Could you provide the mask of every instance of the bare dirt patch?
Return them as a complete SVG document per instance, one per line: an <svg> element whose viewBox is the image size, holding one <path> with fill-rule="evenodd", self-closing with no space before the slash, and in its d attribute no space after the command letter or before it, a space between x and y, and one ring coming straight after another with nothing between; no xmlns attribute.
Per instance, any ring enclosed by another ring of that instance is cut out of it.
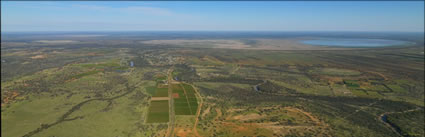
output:
<svg viewBox="0 0 425 137"><path fill-rule="evenodd" d="M30 57L32 59L42 59L47 58L47 55L38 55Z"/></svg>
<svg viewBox="0 0 425 137"><path fill-rule="evenodd" d="M204 117L206 117L204 116L210 113L211 106L208 106L203 112L201 116Z"/></svg>
<svg viewBox="0 0 425 137"><path fill-rule="evenodd" d="M305 115L310 118L310 119L316 123L316 125L321 125L321 124L320 120L313 116L309 113L297 108L289 107L285 107L286 110L295 112L299 112Z"/></svg>
<svg viewBox="0 0 425 137"><path fill-rule="evenodd" d="M218 119L222 115L221 110L216 108L217 114L215 122L221 126L226 128L221 130L229 130L233 133L249 133L248 136L256 134L254 132L252 133L248 130L259 129L269 130L268 132L274 135L290 135L305 136L310 134L314 134L316 136L329 136L329 132L330 130L328 125L319 119L314 116L310 113L298 108L291 107L273 106L269 107L259 107L254 109L263 113L259 114L260 113L252 112L240 114L248 110L237 108L230 109L225 113L230 113L230 115L227 115L225 119ZM293 118L292 122L288 123L284 120L280 119L279 121L271 121L270 118L275 117L279 117L283 115Z"/></svg>
<svg viewBox="0 0 425 137"><path fill-rule="evenodd" d="M91 52L86 55L91 56L100 56L104 54L99 53Z"/></svg>
<svg viewBox="0 0 425 137"><path fill-rule="evenodd" d="M152 101L157 100L169 100L169 97L152 97L151 99Z"/></svg>
<svg viewBox="0 0 425 137"><path fill-rule="evenodd" d="M215 109L217 113L217 115L214 119L214 120L218 120L218 117L219 119L222 115L221 109L217 108L215 108Z"/></svg>
<svg viewBox="0 0 425 137"><path fill-rule="evenodd" d="M225 63L214 57L210 56L203 56L205 57L201 58L202 60L211 62L216 63L222 65L226 64Z"/></svg>
<svg viewBox="0 0 425 137"><path fill-rule="evenodd" d="M233 116L231 119L243 121L258 119L265 117L255 113L250 113L252 114L242 115Z"/></svg>
<svg viewBox="0 0 425 137"><path fill-rule="evenodd" d="M228 109L227 112L238 112L246 110L247 109L237 108L230 108L232 109Z"/></svg>
<svg viewBox="0 0 425 137"><path fill-rule="evenodd" d="M179 94L178 93L174 93L172 94L173 98L179 98Z"/></svg>
<svg viewBox="0 0 425 137"><path fill-rule="evenodd" d="M332 85L336 83L343 83L343 79L340 77L334 77L328 76L324 76L320 78L327 80L331 85Z"/></svg>
<svg viewBox="0 0 425 137"><path fill-rule="evenodd" d="M227 131L231 133L230 136L256 136L257 133L255 132L262 131L264 132L260 135L263 136L272 136L272 135L269 129L267 129L263 128L256 123L238 123L240 124L229 122L221 122L221 130Z"/></svg>
<svg viewBox="0 0 425 137"><path fill-rule="evenodd" d="M185 128L176 128L175 131L176 136L179 137L193 137L197 135L194 135L191 129Z"/></svg>

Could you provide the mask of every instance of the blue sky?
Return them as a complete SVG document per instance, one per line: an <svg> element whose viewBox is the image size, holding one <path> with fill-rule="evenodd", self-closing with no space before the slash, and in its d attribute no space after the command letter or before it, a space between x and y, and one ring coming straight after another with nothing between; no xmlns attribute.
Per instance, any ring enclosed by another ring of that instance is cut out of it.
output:
<svg viewBox="0 0 425 137"><path fill-rule="evenodd" d="M211 31L293 31L405 31L424 32L424 1L411 2L346 2L342 1L336 2L327 2L323 1L313 2L295 2L291 1L269 2L259 2L237 1L232 2L216 1L197 2L193 1L179 2L168 2L164 1L154 2L150 1L132 2L109 2L103 1L97 2L73 1L61 2L55 1L35 2L23 2L1 1L1 31L139 31L168 30L175 31L179 30L186 31L206 30Z"/></svg>

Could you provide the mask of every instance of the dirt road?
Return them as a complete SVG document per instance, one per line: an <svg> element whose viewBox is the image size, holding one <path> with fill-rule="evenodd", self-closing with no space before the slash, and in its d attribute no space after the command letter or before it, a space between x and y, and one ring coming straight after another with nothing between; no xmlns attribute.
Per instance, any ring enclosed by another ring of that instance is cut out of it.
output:
<svg viewBox="0 0 425 137"><path fill-rule="evenodd" d="M198 90L192 85L191 85L195 92L198 97L199 100L200 98L200 101L197 112L196 111L195 121L193 129L195 135L199 137L200 136L198 132L197 131L197 127L199 119L200 113L202 108L203 102L203 100Z"/></svg>
<svg viewBox="0 0 425 137"><path fill-rule="evenodd" d="M172 94L172 74L173 68L170 68L168 71L168 78L167 76L168 84L168 89L169 105L169 120L167 134L168 137L172 137L174 134L173 135L175 123L175 115L174 106L174 102Z"/></svg>

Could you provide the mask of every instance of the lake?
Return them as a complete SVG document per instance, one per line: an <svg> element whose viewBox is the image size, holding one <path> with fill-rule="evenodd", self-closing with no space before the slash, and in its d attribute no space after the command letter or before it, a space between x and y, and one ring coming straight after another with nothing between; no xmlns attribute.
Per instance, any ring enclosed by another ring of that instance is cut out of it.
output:
<svg viewBox="0 0 425 137"><path fill-rule="evenodd" d="M320 46L329 46L348 47L377 47L394 46L409 45L413 43L411 42L395 40L375 39L357 39L329 38L320 38L322 39L318 39L304 40L300 41L300 43L304 44Z"/></svg>

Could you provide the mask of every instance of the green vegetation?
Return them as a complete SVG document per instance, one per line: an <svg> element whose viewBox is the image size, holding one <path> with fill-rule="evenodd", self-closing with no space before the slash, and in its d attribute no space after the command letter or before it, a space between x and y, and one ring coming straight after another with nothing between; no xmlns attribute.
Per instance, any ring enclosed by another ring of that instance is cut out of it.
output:
<svg viewBox="0 0 425 137"><path fill-rule="evenodd" d="M77 79L82 77L91 75L96 74L102 71L96 70L92 70L92 71L81 73L71 77L71 79Z"/></svg>
<svg viewBox="0 0 425 137"><path fill-rule="evenodd" d="M357 82L352 80L344 80L344 85L345 83L348 87L353 88L359 88L360 86L361 85L357 84Z"/></svg>
<svg viewBox="0 0 425 137"><path fill-rule="evenodd" d="M198 104L194 89L189 85L185 84L174 84L173 87L173 94L178 94L178 97L174 97L175 113L177 115L195 115L198 108Z"/></svg>
<svg viewBox="0 0 425 137"><path fill-rule="evenodd" d="M156 88L155 95L154 93L153 97L168 97L168 88Z"/></svg>
<svg viewBox="0 0 425 137"><path fill-rule="evenodd" d="M424 119L423 114L424 114L424 110L417 110L419 111L415 111L400 113L389 114L387 118L388 122L398 129L402 136L419 137L424 135L424 122L423 124Z"/></svg>
<svg viewBox="0 0 425 137"><path fill-rule="evenodd" d="M320 74L324 75L337 76L349 76L360 75L361 73L361 72L353 70L344 69L330 68L322 68L314 70L311 72Z"/></svg>
<svg viewBox="0 0 425 137"><path fill-rule="evenodd" d="M178 94L178 97L173 96L174 102L174 107L176 116L177 115L190 115L195 114L191 111L193 110L189 107L191 107L188 101L187 95L186 95L184 90L181 86L180 84L174 84L172 85L173 89L173 94Z"/></svg>
<svg viewBox="0 0 425 137"><path fill-rule="evenodd" d="M158 101L151 101L150 107L149 108L149 112L147 122L150 123L155 123L168 122L169 120L169 113L168 100L162 100Z"/></svg>
<svg viewBox="0 0 425 137"><path fill-rule="evenodd" d="M192 116L193 115L195 115L198 108L198 104L197 99L195 93L195 91L192 86L191 86L187 84L181 84L183 87L185 91L189 106L190 106Z"/></svg>
<svg viewBox="0 0 425 137"><path fill-rule="evenodd" d="M146 87L146 91L152 96L155 95L157 89L156 86L148 86L150 87Z"/></svg>

